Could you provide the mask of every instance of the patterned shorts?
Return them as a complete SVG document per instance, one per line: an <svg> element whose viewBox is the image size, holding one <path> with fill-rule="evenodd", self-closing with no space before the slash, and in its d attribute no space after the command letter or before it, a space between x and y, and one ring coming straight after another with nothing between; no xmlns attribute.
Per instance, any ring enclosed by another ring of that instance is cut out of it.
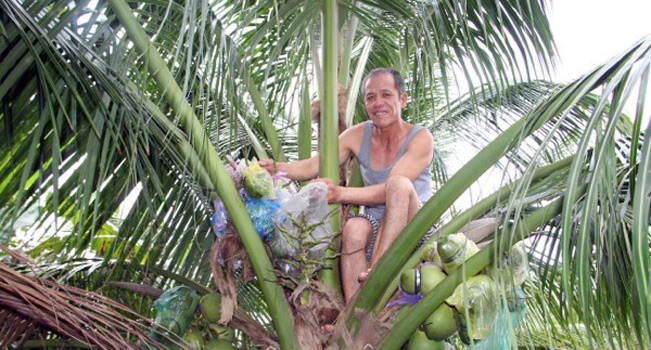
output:
<svg viewBox="0 0 651 350"><path fill-rule="evenodd" d="M372 227L372 236L371 241L365 252L367 263L370 263L375 242L377 238L379 224L379 220L365 213L363 214L356 214L351 210L349 213L349 218L355 217L359 217L367 219L371 223ZM436 225L433 225L419 242L417 246L413 249L416 250L419 248L429 240L433 235L437 229ZM422 208L422 203L420 204L421 208Z"/></svg>

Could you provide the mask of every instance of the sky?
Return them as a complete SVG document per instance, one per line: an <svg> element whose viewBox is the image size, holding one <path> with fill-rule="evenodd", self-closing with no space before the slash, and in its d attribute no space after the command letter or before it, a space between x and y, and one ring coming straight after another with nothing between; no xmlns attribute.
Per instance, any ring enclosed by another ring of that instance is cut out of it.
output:
<svg viewBox="0 0 651 350"><path fill-rule="evenodd" d="M568 82L627 49L644 36L651 35L651 0L561 0L551 2L550 19L551 27L559 52L561 60L556 69L556 82Z"/></svg>
<svg viewBox="0 0 651 350"><path fill-rule="evenodd" d="M554 82L567 83L623 52L643 37L651 35L651 0L560 0L552 2L549 16L552 32L554 36L558 50L560 59L555 71ZM646 127L651 119L651 107L645 107L645 112L643 116L642 128ZM634 112L634 101L630 100L623 111L632 117ZM646 98L645 106L651 106L651 91Z"/></svg>
<svg viewBox="0 0 651 350"><path fill-rule="evenodd" d="M651 34L651 0L552 0L548 16L558 51L558 60L551 80L560 83L568 83L623 52L643 37ZM485 182L479 181L485 188L465 194L457 203L464 206L475 201L479 197L487 195L500 185L501 178L500 171L495 170L484 177ZM462 154L458 151L447 164L453 172L465 164L474 153ZM646 128L651 118L651 90L647 94L645 110L641 128ZM630 99L623 111L633 118L635 101Z"/></svg>

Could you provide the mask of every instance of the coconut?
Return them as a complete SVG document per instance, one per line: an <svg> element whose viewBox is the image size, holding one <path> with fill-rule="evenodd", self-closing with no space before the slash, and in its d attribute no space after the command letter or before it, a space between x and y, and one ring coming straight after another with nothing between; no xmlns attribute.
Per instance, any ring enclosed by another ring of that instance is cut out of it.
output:
<svg viewBox="0 0 651 350"><path fill-rule="evenodd" d="M457 330L457 322L455 318L454 310L445 303L438 308L428 317L423 325L423 327L428 339L436 341L442 341L453 335Z"/></svg>
<svg viewBox="0 0 651 350"><path fill-rule="evenodd" d="M210 339L205 345L204 350L233 350L235 349L230 340L218 339Z"/></svg>
<svg viewBox="0 0 651 350"><path fill-rule="evenodd" d="M196 330L192 329L187 332L187 333L185 337L185 341L191 346L189 347L196 350L200 350L204 349L205 341L202 335Z"/></svg>
<svg viewBox="0 0 651 350"><path fill-rule="evenodd" d="M405 293L412 294L419 294L420 292L421 277L419 269L409 269L402 272L400 280L400 285L402 289Z"/></svg>
<svg viewBox="0 0 651 350"><path fill-rule="evenodd" d="M431 291L447 276L443 270L437 265L432 264L421 265L420 270L421 280L420 293L423 295L427 295Z"/></svg>
<svg viewBox="0 0 651 350"><path fill-rule="evenodd" d="M218 336L219 339L230 340L232 341L234 338L234 329L228 326L221 325L219 324L211 323L209 326Z"/></svg>
<svg viewBox="0 0 651 350"><path fill-rule="evenodd" d="M221 317L221 295L218 293L212 293L203 296L200 302L200 306L202 314L208 321L213 322L218 322Z"/></svg>
<svg viewBox="0 0 651 350"><path fill-rule="evenodd" d="M409 341L407 350L445 350L445 342L433 341L427 338L427 337L423 331L417 330L412 336Z"/></svg>
<svg viewBox="0 0 651 350"><path fill-rule="evenodd" d="M437 245L437 250L442 261L443 267L447 273L451 273L455 269L460 266L468 259L479 251L475 243L467 239L463 233L456 233L440 238Z"/></svg>
<svg viewBox="0 0 651 350"><path fill-rule="evenodd" d="M442 265L441 259L438 253L437 248L437 242L433 242L424 247L421 256L421 260L425 261L426 262L433 262Z"/></svg>

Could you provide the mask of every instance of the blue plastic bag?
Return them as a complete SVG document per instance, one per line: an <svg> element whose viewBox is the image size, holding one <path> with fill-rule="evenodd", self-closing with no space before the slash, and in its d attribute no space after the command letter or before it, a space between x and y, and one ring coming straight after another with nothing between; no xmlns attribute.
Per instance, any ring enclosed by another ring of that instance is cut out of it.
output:
<svg viewBox="0 0 651 350"><path fill-rule="evenodd" d="M281 206L279 203L273 200L249 198L245 205L257 232L261 238L267 238L271 237L275 229L275 224L274 219Z"/></svg>
<svg viewBox="0 0 651 350"><path fill-rule="evenodd" d="M515 337L514 330L520 322L525 316L526 312L526 306L522 289L518 288L513 295L513 299L510 299L507 306L503 303L490 335L485 340L475 343L474 350L510 350L515 344Z"/></svg>

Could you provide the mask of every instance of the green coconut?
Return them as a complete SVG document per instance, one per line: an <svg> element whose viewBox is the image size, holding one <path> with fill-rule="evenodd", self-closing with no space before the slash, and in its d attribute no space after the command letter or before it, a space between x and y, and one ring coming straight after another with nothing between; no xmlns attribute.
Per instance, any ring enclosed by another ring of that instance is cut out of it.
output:
<svg viewBox="0 0 651 350"><path fill-rule="evenodd" d="M437 248L437 242L433 242L424 247L421 256L421 260L425 261L426 262L433 262L442 265L441 259L438 253Z"/></svg>
<svg viewBox="0 0 651 350"><path fill-rule="evenodd" d="M437 244L437 250L442 262L443 267L447 273L450 273L463 264L468 259L479 251L475 243L467 239L463 233L458 233L445 236L440 238Z"/></svg>
<svg viewBox="0 0 651 350"><path fill-rule="evenodd" d="M211 330L213 330L217 335L219 339L229 340L233 340L234 338L234 329L228 326L212 323L209 326Z"/></svg>
<svg viewBox="0 0 651 350"><path fill-rule="evenodd" d="M221 295L218 293L212 293L203 296L200 302L200 306L202 314L208 321L216 323L220 320L221 316Z"/></svg>
<svg viewBox="0 0 651 350"><path fill-rule="evenodd" d="M266 196L273 197L273 181L271 175L259 165L257 161L254 161L244 168L242 172L244 179L244 189L251 198L260 199Z"/></svg>
<svg viewBox="0 0 651 350"><path fill-rule="evenodd" d="M205 345L204 350L233 350L235 349L232 343L233 342L229 340L219 339L210 339Z"/></svg>
<svg viewBox="0 0 651 350"><path fill-rule="evenodd" d="M421 283L420 288L420 292L422 295L426 295L432 291L441 281L445 279L447 275L445 273L439 266L432 264L428 264L420 266Z"/></svg>
<svg viewBox="0 0 651 350"><path fill-rule="evenodd" d="M428 317L423 325L423 327L428 339L436 341L442 341L448 338L457 332L457 321L456 321L453 308L452 308L445 304L443 304L438 308Z"/></svg>
<svg viewBox="0 0 651 350"><path fill-rule="evenodd" d="M192 329L187 332L187 333L185 337L185 341L189 344L192 349L200 350L204 349L205 341L203 337L199 331Z"/></svg>
<svg viewBox="0 0 651 350"><path fill-rule="evenodd" d="M417 330L412 336L409 341L407 349L410 350L445 350L445 342L439 341L433 341L427 338L426 334L423 331Z"/></svg>
<svg viewBox="0 0 651 350"><path fill-rule="evenodd" d="M400 285L402 289L405 293L412 294L416 294L420 293L420 269L409 269L402 272L400 279Z"/></svg>

